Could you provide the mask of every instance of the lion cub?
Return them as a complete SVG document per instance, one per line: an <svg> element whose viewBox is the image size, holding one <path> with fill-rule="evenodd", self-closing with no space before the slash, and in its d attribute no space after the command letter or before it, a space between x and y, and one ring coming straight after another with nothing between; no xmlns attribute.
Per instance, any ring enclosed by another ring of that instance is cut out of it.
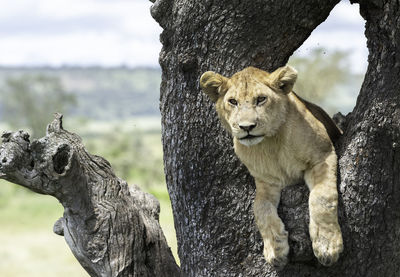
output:
<svg viewBox="0 0 400 277"><path fill-rule="evenodd" d="M288 65L270 73L251 67L245 69L228 78L213 72L206 72L201 76L200 83L202 89L216 105L216 110L222 123L233 134L234 149L238 157L247 167L256 182L256 194L254 206L255 219L264 242L264 255L267 262L279 268L286 264L289 250L288 241L288 234L277 212L281 191L285 186L295 184L304 179L310 190L309 203L310 220L309 229L313 250L320 263L326 266L336 263L343 248L342 236L337 216L338 195L336 184L337 157L332 141L342 133L321 108L298 97L292 90L297 77L297 71Z"/></svg>

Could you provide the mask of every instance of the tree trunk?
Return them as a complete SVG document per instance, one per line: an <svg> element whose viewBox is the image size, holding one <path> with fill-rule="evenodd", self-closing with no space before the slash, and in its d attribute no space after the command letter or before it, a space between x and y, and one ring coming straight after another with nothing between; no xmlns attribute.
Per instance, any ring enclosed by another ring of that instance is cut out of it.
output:
<svg viewBox="0 0 400 277"><path fill-rule="evenodd" d="M282 272L277 273L265 263L262 254L262 241L254 222L252 207L255 187L252 178L233 152L231 139L221 126L211 103L200 91L198 81L203 71L212 70L228 76L250 65L270 71L285 64L290 56L320 23L324 21L337 1L302 0L298 1L278 0L230 1L157 0L152 8L152 15L164 29L161 38L163 45L159 60L163 71L161 98L165 175L173 207L182 274L187 276L394 276L399 270L399 206L400 180L398 170L400 161L399 150L399 113L400 23L398 1L361 1L361 13L367 21L366 32L370 54L370 64L361 93L353 113L347 118L345 134L336 147L339 157L340 221L344 238L345 250L338 263L329 268L319 265L312 253L308 230L307 188L302 184L285 189L281 199L280 214L290 235L290 262Z"/></svg>
<svg viewBox="0 0 400 277"><path fill-rule="evenodd" d="M145 277L163 276L168 277L175 277L179 275L179 269L175 262L158 222L159 208L159 203L154 197L141 191L136 187L128 187L127 183L115 176L109 163L101 157L90 155L84 148L78 136L62 129L61 115L57 115L55 120L48 126L46 137L30 143L28 133L21 131L13 133L9 132L2 134L3 142L0 148L0 178L19 184L39 193L51 195L57 198L64 207L64 215L55 223L54 232L65 237L66 241L77 259L91 276L102 277Z"/></svg>
<svg viewBox="0 0 400 277"><path fill-rule="evenodd" d="M367 22L365 34L368 40L369 58L369 66L355 107L349 118L345 135L340 146L340 175L341 181L339 186L342 197L341 218L345 236L346 250L343 260L343 269L350 274L361 276L398 276L400 271L400 170L400 29L400 1L391 0L389 1L359 1L361 14Z"/></svg>

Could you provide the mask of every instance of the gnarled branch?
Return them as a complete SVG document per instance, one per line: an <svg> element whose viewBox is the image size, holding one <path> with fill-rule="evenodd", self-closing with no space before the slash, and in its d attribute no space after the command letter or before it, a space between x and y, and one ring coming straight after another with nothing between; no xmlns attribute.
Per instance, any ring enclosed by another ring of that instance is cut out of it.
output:
<svg viewBox="0 0 400 277"><path fill-rule="evenodd" d="M56 114L54 121L47 127L47 135L39 140L29 141L29 134L23 131L13 132L7 132L2 135L3 141L0 147L0 177L30 189L38 193L51 195L57 198L64 207L64 215L55 223L54 232L64 236L74 255L91 276L157 276L174 277L179 276L179 269L175 262L158 222L159 210L159 202L151 195L141 191L138 187L134 186L129 187L127 183L115 175L109 163L101 157L89 154L84 147L80 137L63 129L62 124L62 115Z"/></svg>

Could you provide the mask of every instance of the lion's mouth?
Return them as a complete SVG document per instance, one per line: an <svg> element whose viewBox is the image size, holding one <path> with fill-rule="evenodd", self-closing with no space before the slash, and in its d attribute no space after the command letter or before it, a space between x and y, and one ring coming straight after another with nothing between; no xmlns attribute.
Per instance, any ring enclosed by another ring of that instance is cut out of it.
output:
<svg viewBox="0 0 400 277"><path fill-rule="evenodd" d="M258 138L263 137L263 135L256 136L254 135L248 134L248 135L242 138L240 138L240 140L244 140Z"/></svg>

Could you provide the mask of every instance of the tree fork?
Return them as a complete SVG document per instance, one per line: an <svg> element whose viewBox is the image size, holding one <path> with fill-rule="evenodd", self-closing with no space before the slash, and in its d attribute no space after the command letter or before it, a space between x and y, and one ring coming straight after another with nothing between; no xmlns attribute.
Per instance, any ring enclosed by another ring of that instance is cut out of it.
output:
<svg viewBox="0 0 400 277"><path fill-rule="evenodd" d="M400 75L400 10L398 1L359 0L361 13L366 20L366 34L370 53L368 70L355 110L347 117L344 135L336 146L339 159L339 218L344 240L344 252L336 265L324 268L316 262L311 249L308 234L307 189L302 185L286 188L281 197L280 214L288 230L291 247L290 262L280 273L267 266L262 256L262 241L255 226L252 207L255 190L253 180L232 151L231 139L219 123L211 103L200 91L198 81L202 73L209 70L228 76L250 65L269 71L285 64L288 59L318 25L324 21L338 1L303 0L299 1L274 0L232 1L156 0L152 8L152 15L164 30L161 36L163 46L160 56L162 70L161 103L165 172L174 214L182 272L184 276L196 277L209 276L349 276L395 276L399 272L400 222L400 177L398 172L400 156L400 101L399 97Z"/></svg>
<svg viewBox="0 0 400 277"><path fill-rule="evenodd" d="M89 154L84 147L79 136L62 129L62 115L56 113L56 118L48 127L46 136L30 143L29 134L23 131L13 132L6 132L2 135L3 141L0 147L0 178L21 185L38 193L50 195L56 197L64 207L64 215L54 224L54 232L65 237L67 243L75 256L88 273L94 277L128 276L151 277L155 276L172 277L179 277L179 269L168 246L158 221L159 211L159 202L151 195L142 191L136 186L130 186L123 180L115 176L109 163L104 159L98 156Z"/></svg>

